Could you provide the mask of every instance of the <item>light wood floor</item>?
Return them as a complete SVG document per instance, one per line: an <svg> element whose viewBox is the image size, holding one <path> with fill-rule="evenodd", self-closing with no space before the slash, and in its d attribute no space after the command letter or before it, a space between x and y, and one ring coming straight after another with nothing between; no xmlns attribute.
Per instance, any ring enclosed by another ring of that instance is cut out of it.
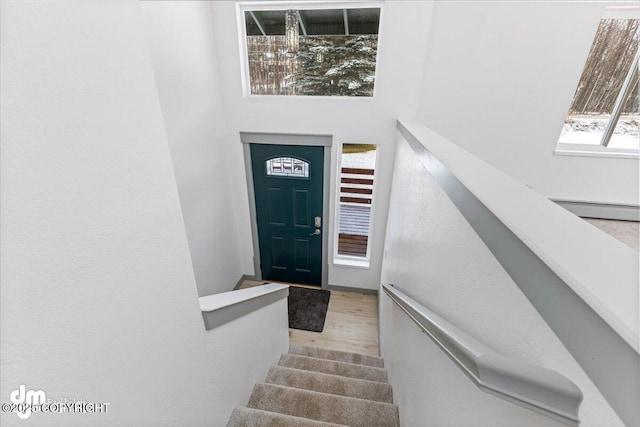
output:
<svg viewBox="0 0 640 427"><path fill-rule="evenodd" d="M319 333L294 329L289 329L290 344L295 344L374 355L379 355L378 332L377 296L352 292L332 291L323 333ZM245 288L260 285L264 283L245 280L239 288ZM311 288L315 287L300 285L291 285Z"/></svg>

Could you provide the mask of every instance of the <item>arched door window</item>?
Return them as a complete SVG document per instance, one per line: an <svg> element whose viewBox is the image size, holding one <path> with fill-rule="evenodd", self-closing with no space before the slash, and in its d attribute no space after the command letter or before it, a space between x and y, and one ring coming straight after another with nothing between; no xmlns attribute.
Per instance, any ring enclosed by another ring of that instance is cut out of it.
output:
<svg viewBox="0 0 640 427"><path fill-rule="evenodd" d="M266 174L269 176L288 176L305 178L309 178L309 163L300 159L289 157L276 157L278 158L273 158L266 161Z"/></svg>

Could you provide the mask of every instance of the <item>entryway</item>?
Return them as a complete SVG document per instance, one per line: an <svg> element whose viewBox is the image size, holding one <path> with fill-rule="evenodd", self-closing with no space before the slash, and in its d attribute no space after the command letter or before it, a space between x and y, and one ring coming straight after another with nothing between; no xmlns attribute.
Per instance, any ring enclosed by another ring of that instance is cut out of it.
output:
<svg viewBox="0 0 640 427"><path fill-rule="evenodd" d="M326 256L326 242L324 218L327 210L325 206L325 169L328 164L325 158L326 144L295 145L283 138L285 144L270 144L263 142L246 144L245 154L249 154L248 164L251 180L250 196L254 206L254 243L260 276L264 280L320 286L323 284L323 260Z"/></svg>
<svg viewBox="0 0 640 427"><path fill-rule="evenodd" d="M251 231L253 243L255 280L264 280L328 287L329 217L330 178L333 139L331 135L288 134L278 133L240 132L240 140L243 146L251 219ZM279 231L278 223L286 224ZM291 230L285 230L287 223ZM280 212L282 217L276 218Z"/></svg>
<svg viewBox="0 0 640 427"><path fill-rule="evenodd" d="M331 291L331 297L329 304L323 332L319 333L296 329L289 329L289 340L291 344L308 346L352 352L378 356L379 352L378 331L378 295L341 291ZM263 285L263 281L244 280L238 288L243 289Z"/></svg>

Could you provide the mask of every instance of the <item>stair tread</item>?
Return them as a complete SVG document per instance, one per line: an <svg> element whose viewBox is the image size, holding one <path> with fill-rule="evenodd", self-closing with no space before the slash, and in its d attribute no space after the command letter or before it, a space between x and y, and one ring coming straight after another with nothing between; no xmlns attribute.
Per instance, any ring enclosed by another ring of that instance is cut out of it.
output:
<svg viewBox="0 0 640 427"><path fill-rule="evenodd" d="M348 377L387 383L388 381L387 371L382 368L324 359L286 353L281 356L277 365L292 368Z"/></svg>
<svg viewBox="0 0 640 427"><path fill-rule="evenodd" d="M232 413L229 421L226 427L347 427L340 424L330 423L299 417L247 407L236 407Z"/></svg>
<svg viewBox="0 0 640 427"><path fill-rule="evenodd" d="M331 394L358 398L389 403L393 403L392 387L387 383L360 379L324 373L281 366L272 366L269 370L265 383L275 384Z"/></svg>
<svg viewBox="0 0 640 427"><path fill-rule="evenodd" d="M399 426L399 414L397 405L351 397L335 395L273 384L260 383L255 385L249 401L248 407L258 409L327 422L347 425L357 427L371 427L378 426L383 427Z"/></svg>
<svg viewBox="0 0 640 427"><path fill-rule="evenodd" d="M301 345L291 344L288 353L293 354L344 362L364 365L382 368L384 367L384 362L382 358L377 356L368 355L352 352L341 351Z"/></svg>

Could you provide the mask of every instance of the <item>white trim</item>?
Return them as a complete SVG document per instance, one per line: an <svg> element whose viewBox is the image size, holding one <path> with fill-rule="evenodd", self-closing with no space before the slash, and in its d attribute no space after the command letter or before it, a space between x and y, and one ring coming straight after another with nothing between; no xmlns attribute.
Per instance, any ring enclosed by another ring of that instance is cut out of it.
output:
<svg viewBox="0 0 640 427"><path fill-rule="evenodd" d="M328 147L332 146L332 135L312 134L289 134L262 132L248 132L240 131L240 142L243 144L259 144L282 145L322 146Z"/></svg>
<svg viewBox="0 0 640 427"><path fill-rule="evenodd" d="M273 284L270 283L260 286L201 297L199 299L201 312L206 330L210 330L236 319L258 310L282 299L287 298L289 291L289 285Z"/></svg>
<svg viewBox="0 0 640 427"><path fill-rule="evenodd" d="M333 260L333 264L337 266L352 267L350 268L370 269L370 261L366 259L359 257L343 255L335 255Z"/></svg>
<svg viewBox="0 0 640 427"><path fill-rule="evenodd" d="M209 312L219 310L226 307L237 304L275 292L289 287L286 285L274 284L270 283L259 286L216 294L200 297L199 300L200 310L204 312Z"/></svg>
<svg viewBox="0 0 640 427"><path fill-rule="evenodd" d="M634 205L626 205L605 203L565 200L559 200L551 199L552 201L578 216L587 218L608 219L630 221L640 221L640 206Z"/></svg>
<svg viewBox="0 0 640 427"><path fill-rule="evenodd" d="M279 95L257 94L251 94L243 96L246 98L276 98L299 99L324 100L333 100L337 99L346 100L358 100L354 102L359 102L372 101L375 96L376 89L377 85L374 84L374 94L371 96L360 96L320 95ZM377 67L376 65L376 76L377 74Z"/></svg>
<svg viewBox="0 0 640 427"><path fill-rule="evenodd" d="M629 95L630 95L634 80L637 80L638 66L640 59L640 47L639 47L634 57L634 59L626 75L617 97L606 128L605 128L601 143L602 146L608 147L621 117L622 109Z"/></svg>
<svg viewBox="0 0 640 427"><path fill-rule="evenodd" d="M285 10L293 8L300 10L331 9L346 9L369 8L382 8L385 1L362 1L358 0L348 1L332 1L328 0L318 1L299 1L248 1L238 2L238 6L243 10L261 11L280 10Z"/></svg>
<svg viewBox="0 0 640 427"><path fill-rule="evenodd" d="M373 245L374 237L373 229L374 229L376 207L377 203L377 196L379 185L378 183L379 179L380 160L382 156L380 151L383 146L384 145L376 144L376 157L374 169L372 194L371 199L369 224L366 259L368 263L371 258L371 249Z"/></svg>
<svg viewBox="0 0 640 427"><path fill-rule="evenodd" d="M322 211L323 223L327 226L327 219L331 214L330 206L331 156L333 141L333 137L329 135L294 134L257 132L248 132L240 131L240 141L243 147L243 153L247 186L247 192L250 210L253 250L254 274L262 280L262 272L260 264L261 259L259 247L257 220L257 210L255 202L255 192L253 180L253 170L251 158L251 144L290 145L298 145L310 147L323 147ZM331 255L329 245L329 234L323 226L322 239L322 257L321 286L324 290L328 285L328 275L329 259Z"/></svg>
<svg viewBox="0 0 640 427"><path fill-rule="evenodd" d="M240 58L240 67L242 86L242 92L244 97L247 97L247 94L250 93L250 84L249 71L248 54L246 48L247 43L246 40L246 33L245 8L242 3L236 3L237 26Z"/></svg>
<svg viewBox="0 0 640 427"><path fill-rule="evenodd" d="M640 7L637 1L631 2L622 2L618 5L612 5L605 7L602 17L602 19L640 19Z"/></svg>
<svg viewBox="0 0 640 427"><path fill-rule="evenodd" d="M554 155L571 156L598 157L620 158L635 159L640 158L640 150L615 148L608 147L598 144L584 144L562 143L558 143L554 151Z"/></svg>

